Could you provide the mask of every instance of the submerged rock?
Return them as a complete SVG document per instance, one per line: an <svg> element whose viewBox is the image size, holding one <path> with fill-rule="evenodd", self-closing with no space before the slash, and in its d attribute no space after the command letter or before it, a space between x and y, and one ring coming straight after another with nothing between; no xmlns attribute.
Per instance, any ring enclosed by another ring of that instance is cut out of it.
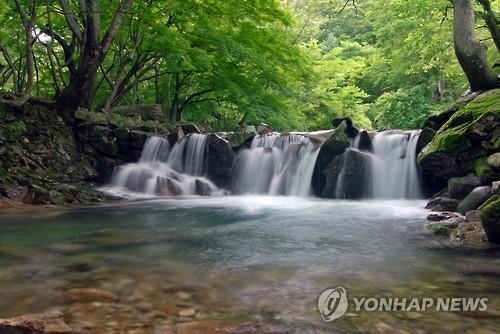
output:
<svg viewBox="0 0 500 334"><path fill-rule="evenodd" d="M55 303L66 304L78 303L101 302L114 302L118 301L118 297L114 294L108 291L103 290L99 289L89 288L74 288L62 294L55 299Z"/></svg>

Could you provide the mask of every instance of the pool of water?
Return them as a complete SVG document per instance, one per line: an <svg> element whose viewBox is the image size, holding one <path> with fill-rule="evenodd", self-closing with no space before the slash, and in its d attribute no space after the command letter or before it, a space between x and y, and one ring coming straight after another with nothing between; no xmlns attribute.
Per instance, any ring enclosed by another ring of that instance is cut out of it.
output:
<svg viewBox="0 0 500 334"><path fill-rule="evenodd" d="M41 312L58 304L58 296L69 289L77 287L99 288L116 293L122 303L154 310L169 302L173 292L188 291L194 296L189 305L201 311L200 316L247 323L254 321L276 324L297 332L434 332L453 330L468 333L495 333L500 316L500 261L497 251L462 251L449 248L425 229L425 201L340 201L283 197L253 196L229 196L208 198L148 199L95 207L40 211L35 213L0 215L0 317L16 316L28 312ZM351 305L346 316L331 323L323 322L316 306L318 296L325 288L345 287L350 297L488 297L487 312L356 312Z"/></svg>

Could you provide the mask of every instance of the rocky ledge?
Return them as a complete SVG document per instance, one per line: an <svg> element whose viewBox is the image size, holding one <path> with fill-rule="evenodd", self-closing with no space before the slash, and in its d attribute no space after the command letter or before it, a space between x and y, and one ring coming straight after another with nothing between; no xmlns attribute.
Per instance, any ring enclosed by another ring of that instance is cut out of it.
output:
<svg viewBox="0 0 500 334"><path fill-rule="evenodd" d="M449 236L452 243L475 248L487 248L500 243L500 90L496 89L464 98L451 108L439 115L431 117L423 124L434 128L428 128L428 132L437 131L430 142L423 148L418 157L418 161L427 187L435 191L426 208L442 214L430 213L428 226L433 233Z"/></svg>

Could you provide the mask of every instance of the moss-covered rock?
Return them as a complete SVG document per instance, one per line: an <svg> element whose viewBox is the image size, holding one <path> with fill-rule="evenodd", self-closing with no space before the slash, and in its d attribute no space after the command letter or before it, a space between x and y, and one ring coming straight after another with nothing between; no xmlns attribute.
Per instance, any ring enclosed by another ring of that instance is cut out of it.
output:
<svg viewBox="0 0 500 334"><path fill-rule="evenodd" d="M483 206L481 213L481 221L486 233L487 237L489 241L496 244L500 244L500 196L495 196Z"/></svg>
<svg viewBox="0 0 500 334"><path fill-rule="evenodd" d="M493 137L500 127L500 89L495 89L487 92L480 95L453 114L449 120L441 127L432 140L420 153L418 157L418 161L424 171L427 171L436 176L446 179L453 176L464 175L473 170L474 164L480 157L487 156L491 151L487 145L482 145L482 143L498 139Z"/></svg>

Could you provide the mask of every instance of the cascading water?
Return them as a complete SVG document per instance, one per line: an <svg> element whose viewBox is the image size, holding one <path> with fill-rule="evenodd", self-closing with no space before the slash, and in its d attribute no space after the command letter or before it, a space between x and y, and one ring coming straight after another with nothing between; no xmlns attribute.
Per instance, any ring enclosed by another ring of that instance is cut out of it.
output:
<svg viewBox="0 0 500 334"><path fill-rule="evenodd" d="M420 179L416 161L416 153L417 141L421 131L385 131L375 135L372 141L373 151L372 159L370 166L371 194L373 198L381 199L400 198L413 199L421 197Z"/></svg>
<svg viewBox="0 0 500 334"><path fill-rule="evenodd" d="M256 136L253 140L250 148L240 151L237 158L237 168L239 172L237 183L237 192L244 194L258 194L300 196L309 196L311 189L311 180L319 148L308 137L298 134L285 134L271 133L266 135Z"/></svg>
<svg viewBox="0 0 500 334"><path fill-rule="evenodd" d="M124 195L128 192L139 193L150 195L208 195L220 191L211 181L202 176L204 167L207 135L193 133L180 139L172 148L167 140L159 137L149 137L144 146L139 161L115 168L110 186L103 189L104 191L115 194Z"/></svg>
<svg viewBox="0 0 500 334"><path fill-rule="evenodd" d="M335 189L335 197L355 199L365 198L384 199L415 199L421 197L421 191L419 174L416 162L416 148L420 131L401 131L392 130L374 134L371 143L372 153L367 148L361 149L359 136L355 138L350 146L341 157L342 161L342 166L338 174ZM369 139L365 132L365 139Z"/></svg>

